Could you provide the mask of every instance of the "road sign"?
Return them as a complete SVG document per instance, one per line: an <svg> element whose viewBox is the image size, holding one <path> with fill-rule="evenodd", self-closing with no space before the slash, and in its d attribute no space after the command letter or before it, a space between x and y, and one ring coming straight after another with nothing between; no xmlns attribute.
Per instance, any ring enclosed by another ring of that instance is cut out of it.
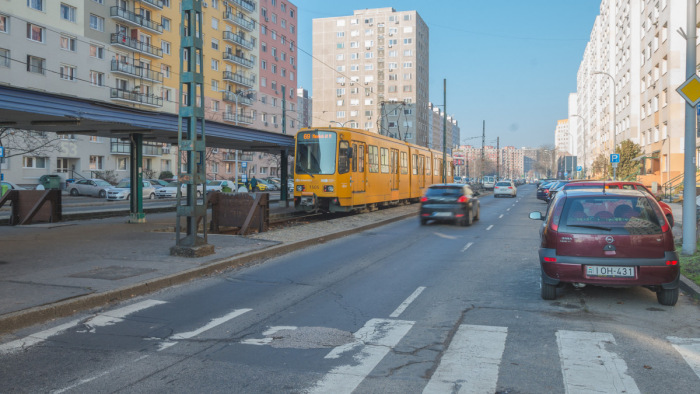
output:
<svg viewBox="0 0 700 394"><path fill-rule="evenodd" d="M582 171L582 166L577 166L576 169L576 171Z"/></svg>
<svg viewBox="0 0 700 394"><path fill-rule="evenodd" d="M610 154L610 162L613 163L619 163L620 161L620 154Z"/></svg>
<svg viewBox="0 0 700 394"><path fill-rule="evenodd" d="M700 101L700 78L695 74L694 74L685 81L685 82L676 89L679 94L692 106L696 106Z"/></svg>
<svg viewBox="0 0 700 394"><path fill-rule="evenodd" d="M245 161L241 163L241 167L243 168L247 168L247 161L246 163Z"/></svg>
<svg viewBox="0 0 700 394"><path fill-rule="evenodd" d="M5 153L4 155L4 147L0 146L0 158L4 157Z"/></svg>
<svg viewBox="0 0 700 394"><path fill-rule="evenodd" d="M566 177L568 177L568 172L565 172L564 175Z"/></svg>
<svg viewBox="0 0 700 394"><path fill-rule="evenodd" d="M242 174L241 177L242 182L247 182L247 174Z"/></svg>
<svg viewBox="0 0 700 394"><path fill-rule="evenodd" d="M612 165L613 168L617 168L619 163L617 162L613 162Z"/></svg>

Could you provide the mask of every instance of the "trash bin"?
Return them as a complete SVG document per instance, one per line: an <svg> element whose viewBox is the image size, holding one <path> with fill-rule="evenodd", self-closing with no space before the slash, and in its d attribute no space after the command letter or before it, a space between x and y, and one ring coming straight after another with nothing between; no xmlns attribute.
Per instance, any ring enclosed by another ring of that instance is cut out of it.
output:
<svg viewBox="0 0 700 394"><path fill-rule="evenodd" d="M51 175L42 175L39 179L39 183L47 190L51 189L60 190L61 180L60 176L58 175L53 174Z"/></svg>

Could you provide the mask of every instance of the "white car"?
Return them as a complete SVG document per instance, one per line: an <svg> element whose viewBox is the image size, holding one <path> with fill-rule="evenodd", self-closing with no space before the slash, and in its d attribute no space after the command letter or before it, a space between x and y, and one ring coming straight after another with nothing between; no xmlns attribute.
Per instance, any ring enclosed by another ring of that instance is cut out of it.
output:
<svg viewBox="0 0 700 394"><path fill-rule="evenodd" d="M123 179L113 188L107 190L107 200L110 201L126 200L130 200L131 189L130 188L131 179ZM142 183L142 195L144 199L154 199L156 189L149 181L145 180Z"/></svg>
<svg viewBox="0 0 700 394"><path fill-rule="evenodd" d="M160 188L155 191L155 196L158 198L174 198L177 196L178 184L177 182L172 182L164 187ZM183 183L180 187L182 197L187 197L187 185ZM197 196L198 198L202 196L202 186L198 184L197 189Z"/></svg>
<svg viewBox="0 0 700 394"><path fill-rule="evenodd" d="M517 196L517 189L513 182L509 181L502 180L497 182L494 186L494 196L495 198L503 196L513 197L513 198Z"/></svg>
<svg viewBox="0 0 700 394"><path fill-rule="evenodd" d="M234 185L232 181L224 180L211 180L206 186L206 192L209 193L215 191L222 192L225 188L229 192L233 190Z"/></svg>

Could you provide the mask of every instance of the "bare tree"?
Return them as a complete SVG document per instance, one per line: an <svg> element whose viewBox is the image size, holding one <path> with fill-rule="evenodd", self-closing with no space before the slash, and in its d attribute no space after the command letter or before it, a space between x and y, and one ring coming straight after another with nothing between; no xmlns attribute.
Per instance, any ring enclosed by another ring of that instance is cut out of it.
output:
<svg viewBox="0 0 700 394"><path fill-rule="evenodd" d="M51 152L58 151L60 138L57 134L49 132L34 131L18 129L6 127L0 127L0 146L5 146L5 158L30 155L35 156L49 156Z"/></svg>

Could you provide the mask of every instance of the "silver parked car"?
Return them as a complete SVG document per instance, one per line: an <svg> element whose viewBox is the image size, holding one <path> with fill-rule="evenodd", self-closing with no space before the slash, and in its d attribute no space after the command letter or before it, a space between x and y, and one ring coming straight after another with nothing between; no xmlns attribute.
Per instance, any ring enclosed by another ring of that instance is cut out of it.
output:
<svg viewBox="0 0 700 394"><path fill-rule="evenodd" d="M82 179L70 184L68 191L71 196L85 195L89 196L93 196L103 198L107 197L107 189L113 188L111 184L101 179Z"/></svg>
<svg viewBox="0 0 700 394"><path fill-rule="evenodd" d="M131 179L123 179L114 187L107 190L107 200L111 201L124 200L130 200L131 192ZM155 199L155 195L156 189L148 180L142 180L142 195L144 199Z"/></svg>

